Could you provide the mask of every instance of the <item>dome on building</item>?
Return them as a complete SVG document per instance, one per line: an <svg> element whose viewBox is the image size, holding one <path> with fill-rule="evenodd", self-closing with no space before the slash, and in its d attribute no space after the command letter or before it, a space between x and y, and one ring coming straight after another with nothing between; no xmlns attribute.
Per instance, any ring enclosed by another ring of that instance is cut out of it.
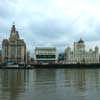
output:
<svg viewBox="0 0 100 100"><path fill-rule="evenodd" d="M11 29L10 40L14 40L19 39L19 34L17 30L16 32L16 28L15 24L13 24Z"/></svg>
<svg viewBox="0 0 100 100"><path fill-rule="evenodd" d="M15 32L14 33L16 32L16 28L14 24L13 24L11 28L11 33Z"/></svg>
<svg viewBox="0 0 100 100"><path fill-rule="evenodd" d="M84 43L84 41L80 38L81 39L77 42L80 43Z"/></svg>

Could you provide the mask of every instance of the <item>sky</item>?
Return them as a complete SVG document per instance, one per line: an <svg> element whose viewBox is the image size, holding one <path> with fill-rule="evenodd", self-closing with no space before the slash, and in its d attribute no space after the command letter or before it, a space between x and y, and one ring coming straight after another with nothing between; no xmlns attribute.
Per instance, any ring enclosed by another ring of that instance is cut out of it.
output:
<svg viewBox="0 0 100 100"><path fill-rule="evenodd" d="M84 40L89 47L92 47L96 45L100 46L100 0L0 0L0 36L1 40L4 38L9 37L11 27L13 22L15 22L16 27L22 39L23 37L27 45L27 48L32 51L36 46L55 46L60 50L72 45L74 41L78 41L81 37Z"/></svg>

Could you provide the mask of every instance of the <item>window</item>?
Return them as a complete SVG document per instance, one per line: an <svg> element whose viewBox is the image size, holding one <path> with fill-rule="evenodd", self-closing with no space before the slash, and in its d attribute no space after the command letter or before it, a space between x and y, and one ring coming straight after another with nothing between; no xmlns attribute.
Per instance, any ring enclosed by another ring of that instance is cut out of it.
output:
<svg viewBox="0 0 100 100"><path fill-rule="evenodd" d="M55 58L57 56L53 55L36 55L36 58Z"/></svg>

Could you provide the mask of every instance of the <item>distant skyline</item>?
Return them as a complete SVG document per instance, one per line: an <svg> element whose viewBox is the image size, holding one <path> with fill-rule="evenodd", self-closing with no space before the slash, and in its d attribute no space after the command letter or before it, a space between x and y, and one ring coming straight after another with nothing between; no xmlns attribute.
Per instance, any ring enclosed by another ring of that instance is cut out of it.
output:
<svg viewBox="0 0 100 100"><path fill-rule="evenodd" d="M0 37L2 37L10 34L10 30L13 22L15 22L16 27L19 32L20 36L25 39L26 42L30 49L32 50L32 48L30 47L34 46L34 42L38 43L39 45L42 40L41 46L47 45L48 46L51 44L56 44L55 46L59 47L57 48L62 48L67 46L71 44L75 41L77 41L81 38L86 41L87 41L87 43L90 47L94 45L98 45L100 48L100 0L0 0ZM45 43L47 42L52 42L50 43Z"/></svg>

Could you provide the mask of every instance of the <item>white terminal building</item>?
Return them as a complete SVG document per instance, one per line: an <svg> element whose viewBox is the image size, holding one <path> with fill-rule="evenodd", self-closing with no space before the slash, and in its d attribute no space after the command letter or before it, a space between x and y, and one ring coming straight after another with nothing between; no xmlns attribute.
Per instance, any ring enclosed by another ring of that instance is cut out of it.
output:
<svg viewBox="0 0 100 100"><path fill-rule="evenodd" d="M35 47L35 51L34 60L38 63L56 63L58 59L58 56L57 49L53 47L37 47L36 49Z"/></svg>
<svg viewBox="0 0 100 100"><path fill-rule="evenodd" d="M64 54L65 52L64 57L64 62L67 63L75 64L76 63L83 63L84 64L85 63L86 64L99 63L99 48L96 46L93 51L93 49L89 49L87 52L86 47L84 42L81 38L78 42L74 42L73 47L73 48L68 47L66 48Z"/></svg>

